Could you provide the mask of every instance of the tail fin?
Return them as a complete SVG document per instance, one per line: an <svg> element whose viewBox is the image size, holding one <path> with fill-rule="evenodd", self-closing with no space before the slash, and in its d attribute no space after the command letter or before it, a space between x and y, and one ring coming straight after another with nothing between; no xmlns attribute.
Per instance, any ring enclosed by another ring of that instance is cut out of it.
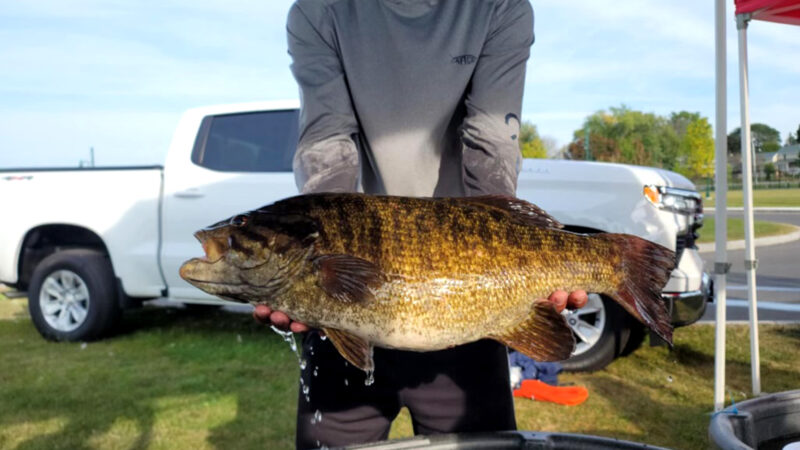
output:
<svg viewBox="0 0 800 450"><path fill-rule="evenodd" d="M661 292L675 266L675 253L665 247L635 236L623 234L602 234L598 236L610 241L615 248L619 249L621 261L616 269L622 273L622 279L615 292L605 293L612 297L631 314L671 345L672 341L672 331L671 318L661 297Z"/></svg>

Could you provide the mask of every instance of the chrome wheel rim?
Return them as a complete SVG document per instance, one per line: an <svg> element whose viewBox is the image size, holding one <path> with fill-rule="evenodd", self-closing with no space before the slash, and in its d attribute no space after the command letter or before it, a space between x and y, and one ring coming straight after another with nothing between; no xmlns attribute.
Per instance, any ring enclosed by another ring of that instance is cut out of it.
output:
<svg viewBox="0 0 800 450"><path fill-rule="evenodd" d="M581 355L596 345L600 340L607 318L602 299L599 295L593 293L588 295L588 302L584 307L573 311L565 309L563 313L576 339L576 348L572 355L573 356Z"/></svg>
<svg viewBox="0 0 800 450"><path fill-rule="evenodd" d="M39 303L42 314L48 325L57 331L68 332L75 330L83 324L87 317L90 301L89 290L84 281L74 272L67 270L57 270L46 277L41 286L39 298Z"/></svg>

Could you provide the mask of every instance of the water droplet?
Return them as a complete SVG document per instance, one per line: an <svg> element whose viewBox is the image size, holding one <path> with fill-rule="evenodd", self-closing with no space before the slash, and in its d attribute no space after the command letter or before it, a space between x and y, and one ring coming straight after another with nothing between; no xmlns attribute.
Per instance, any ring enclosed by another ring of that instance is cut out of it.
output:
<svg viewBox="0 0 800 450"><path fill-rule="evenodd" d="M311 420L311 424L315 424L321 422L322 418L322 414L321 414L320 410L316 410Z"/></svg>
<svg viewBox="0 0 800 450"><path fill-rule="evenodd" d="M306 402L310 402L310 397L311 396L307 395L305 397Z"/></svg>
<svg viewBox="0 0 800 450"><path fill-rule="evenodd" d="M309 386L305 385L303 385L302 390L303 394L308 394L310 389Z"/></svg>
<svg viewBox="0 0 800 450"><path fill-rule="evenodd" d="M318 374L318 366L315 366L313 373L314 376L316 377Z"/></svg>
<svg viewBox="0 0 800 450"><path fill-rule="evenodd" d="M349 383L348 379L345 378L344 381L345 386L349 386Z"/></svg>
<svg viewBox="0 0 800 450"><path fill-rule="evenodd" d="M301 356L299 352L294 333L287 331L283 331L279 329L272 325L271 329L278 334L281 335L285 342L287 342L295 355L297 359L300 366L301 370L305 369L307 363Z"/></svg>
<svg viewBox="0 0 800 450"><path fill-rule="evenodd" d="M320 335L320 339L323 341L327 340L327 336L325 335Z"/></svg>
<svg viewBox="0 0 800 450"><path fill-rule="evenodd" d="M238 343L242 343L242 336L239 334L237 334L237 341Z"/></svg>
<svg viewBox="0 0 800 450"><path fill-rule="evenodd" d="M365 380L364 384L367 386L369 386L373 384L374 382L374 370L368 370L367 373L367 377Z"/></svg>
<svg viewBox="0 0 800 450"><path fill-rule="evenodd" d="M317 439L315 444L318 448L320 445L320 441L318 440Z"/></svg>
<svg viewBox="0 0 800 450"><path fill-rule="evenodd" d="M88 343L84 342L82 343L81 344L80 349L83 350L87 348L87 344Z"/></svg>

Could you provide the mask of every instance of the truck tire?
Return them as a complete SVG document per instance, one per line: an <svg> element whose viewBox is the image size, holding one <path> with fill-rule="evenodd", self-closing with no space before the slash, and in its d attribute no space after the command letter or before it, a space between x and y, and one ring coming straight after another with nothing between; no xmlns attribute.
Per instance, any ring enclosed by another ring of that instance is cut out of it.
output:
<svg viewBox="0 0 800 450"><path fill-rule="evenodd" d="M568 324L573 330L577 344L575 353L572 357L562 363L565 370L575 372L602 370L615 359L626 344L630 333L629 323L627 319L627 313L611 299L595 294L589 294L589 301L585 307L574 311L564 311Z"/></svg>
<svg viewBox="0 0 800 450"><path fill-rule="evenodd" d="M109 333L118 322L121 316L121 310L118 300L113 271L108 257L102 253L87 249L71 249L54 253L42 260L33 273L28 292L28 307L34 325L44 338L55 341L86 341L100 338Z"/></svg>
<svg viewBox="0 0 800 450"><path fill-rule="evenodd" d="M632 317L628 317L628 324L630 331L628 339L624 346L622 348L619 356L628 356L638 349L643 343L645 338L648 333L645 326Z"/></svg>

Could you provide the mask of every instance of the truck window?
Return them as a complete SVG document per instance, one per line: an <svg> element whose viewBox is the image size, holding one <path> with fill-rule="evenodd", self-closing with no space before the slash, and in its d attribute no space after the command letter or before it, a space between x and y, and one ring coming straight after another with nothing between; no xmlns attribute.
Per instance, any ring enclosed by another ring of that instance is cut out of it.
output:
<svg viewBox="0 0 800 450"><path fill-rule="evenodd" d="M204 118L192 154L192 163L217 171L234 172L292 172L292 161L296 148L298 137L298 110L293 110L274 111L210 116Z"/></svg>

